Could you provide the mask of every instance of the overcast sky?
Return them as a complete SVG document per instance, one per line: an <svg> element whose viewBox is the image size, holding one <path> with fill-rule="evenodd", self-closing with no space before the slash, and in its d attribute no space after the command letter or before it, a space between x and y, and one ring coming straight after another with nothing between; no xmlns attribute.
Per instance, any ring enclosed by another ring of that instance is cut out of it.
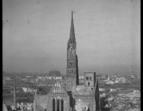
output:
<svg viewBox="0 0 143 111"><path fill-rule="evenodd" d="M69 38L70 31L71 15L71 11L73 10L77 13L74 13L74 21L75 31L77 46L77 52L79 63L79 71L81 75L84 72L94 71L98 73L111 74L130 74L139 73L140 67L140 0L3 0L3 70L10 72L39 72L43 73L48 72L51 70L59 70L62 74L66 74L67 46L67 42Z"/></svg>

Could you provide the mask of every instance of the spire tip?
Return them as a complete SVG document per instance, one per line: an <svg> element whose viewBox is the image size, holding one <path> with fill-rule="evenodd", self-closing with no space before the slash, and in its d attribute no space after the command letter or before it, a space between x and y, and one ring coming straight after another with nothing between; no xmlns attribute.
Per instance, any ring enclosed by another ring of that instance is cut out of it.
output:
<svg viewBox="0 0 143 111"><path fill-rule="evenodd" d="M73 11L71 11L71 15L73 16Z"/></svg>
<svg viewBox="0 0 143 111"><path fill-rule="evenodd" d="M76 12L72 10L71 13L72 17L74 12L75 14Z"/></svg>

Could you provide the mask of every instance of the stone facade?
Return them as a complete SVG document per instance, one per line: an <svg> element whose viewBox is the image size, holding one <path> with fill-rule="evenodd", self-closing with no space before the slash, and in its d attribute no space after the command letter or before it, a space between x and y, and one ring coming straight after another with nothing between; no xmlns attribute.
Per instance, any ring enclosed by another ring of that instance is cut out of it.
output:
<svg viewBox="0 0 143 111"><path fill-rule="evenodd" d="M39 111L38 109L42 107L44 111L99 111L99 102L98 85L97 80L94 87L90 88L88 87L90 86L80 85L76 85L72 86L71 90L69 91L66 90L66 86L65 88L61 83L61 81L57 81L54 85L45 96L45 93L41 94L37 93L35 96L34 104L35 104L34 111ZM86 83L86 78L85 81ZM94 72L93 74L95 74Z"/></svg>
<svg viewBox="0 0 143 111"><path fill-rule="evenodd" d="M49 97L48 102L48 108L47 106L48 110L49 111L54 111L54 110L58 111L59 108L59 111L62 111L63 108L63 111L69 111L69 107L66 106L69 106L69 96L63 87L60 83L61 82L56 82L54 86L48 94L48 99Z"/></svg>

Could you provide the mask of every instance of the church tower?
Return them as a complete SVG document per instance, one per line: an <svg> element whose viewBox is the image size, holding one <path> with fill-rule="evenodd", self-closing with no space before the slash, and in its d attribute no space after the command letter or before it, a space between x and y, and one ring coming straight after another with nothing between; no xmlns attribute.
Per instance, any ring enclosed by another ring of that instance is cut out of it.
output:
<svg viewBox="0 0 143 111"><path fill-rule="evenodd" d="M70 37L67 44L67 73L66 71L67 75L67 76L78 79L77 77L78 75L78 66L77 62L76 47L76 42L74 28L73 16L73 12L72 10L71 17L71 22L70 33ZM77 79L76 81L78 81Z"/></svg>

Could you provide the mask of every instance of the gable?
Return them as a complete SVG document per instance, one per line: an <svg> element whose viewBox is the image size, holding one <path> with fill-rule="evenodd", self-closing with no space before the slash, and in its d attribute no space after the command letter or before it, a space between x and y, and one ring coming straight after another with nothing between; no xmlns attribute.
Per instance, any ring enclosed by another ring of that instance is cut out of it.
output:
<svg viewBox="0 0 143 111"><path fill-rule="evenodd" d="M49 93L50 94L61 94L69 96L68 95L67 93L59 81L57 81L51 89Z"/></svg>

